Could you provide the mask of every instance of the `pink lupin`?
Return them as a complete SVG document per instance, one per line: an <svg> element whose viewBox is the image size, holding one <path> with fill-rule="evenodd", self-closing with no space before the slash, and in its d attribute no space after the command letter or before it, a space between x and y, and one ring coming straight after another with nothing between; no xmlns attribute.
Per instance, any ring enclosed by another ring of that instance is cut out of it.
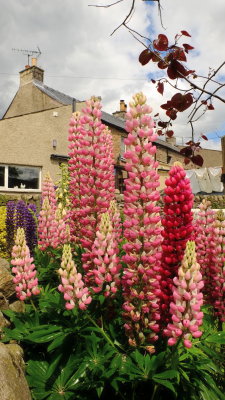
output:
<svg viewBox="0 0 225 400"><path fill-rule="evenodd" d="M125 331L131 345L136 345L145 342L155 342L158 338L159 325L157 321L160 320L159 307L160 285L159 287L160 275L161 241L162 243L159 208L156 203L160 196L158 189L159 183L159 176L156 169L158 165L154 158L156 148L153 143L157 137L153 130L154 120L148 115L152 110L146 103L146 97L141 93L137 93L130 104L130 109L126 116L126 128L129 136L125 140L128 149L124 155L127 161L125 168L128 173L128 177L125 181L124 204L124 235L127 241L123 248L127 254L122 257L127 266L124 270L122 278L123 294L124 298L123 313Z"/></svg>
<svg viewBox="0 0 225 400"><path fill-rule="evenodd" d="M204 199L199 206L199 211L195 214L194 234L194 238L196 245L197 260L200 265L202 276L203 274L204 286L203 292L204 294L204 298L209 304L213 305L214 301L213 296L215 282L215 278L218 270L218 256L219 249L217 245L217 238L218 240L216 229L216 217L215 212L216 211L212 210L210 201Z"/></svg>
<svg viewBox="0 0 225 400"><path fill-rule="evenodd" d="M70 240L70 234L67 215L63 216L61 208L57 204L56 195L54 185L49 173L45 177L43 184L42 202L42 206L38 218L38 247L43 251L50 247L56 248L61 246L66 243Z"/></svg>
<svg viewBox="0 0 225 400"><path fill-rule="evenodd" d="M66 302L65 305L66 309L72 310L77 304L80 309L85 310L92 300L88 289L85 285L83 281L82 276L77 270L76 266L72 258L71 248L69 244L65 244L63 247L63 253L62 258L61 267L58 271L61 279L61 283L58 287L58 290L64 294L64 298Z"/></svg>
<svg viewBox="0 0 225 400"><path fill-rule="evenodd" d="M71 159L70 164L71 180L70 184L71 200L76 212L72 218L76 225L77 218L79 221L79 228L77 231L78 240L84 248L85 252L82 257L83 259L83 267L89 276L88 272L93 269L94 265L93 263L92 248L96 235L96 231L99 223L101 214L108 210L110 202L114 196L114 174L112 146L111 134L107 131L105 126L101 121L101 104L98 98L93 97L86 102L86 107L82 110L83 115L79 117L79 121L75 121L75 125L71 128L75 129L75 133L70 133L76 135L76 141L72 135L70 143L72 147L70 154ZM76 166L78 166L78 170L76 172Z"/></svg>
<svg viewBox="0 0 225 400"><path fill-rule="evenodd" d="M94 259L93 259L95 266L92 272L94 278L95 284L92 288L94 292L99 292L103 291L104 295L107 297L116 293L120 284L120 279L119 275L121 267L118 256L119 249L118 248L118 243L116 239L116 234L114 230L111 222L109 213L103 213L101 216L101 221L99 225L99 229L96 233L96 238L93 245L92 252Z"/></svg>
<svg viewBox="0 0 225 400"><path fill-rule="evenodd" d="M174 284L173 289L173 300L170 304L170 311L172 322L168 324L166 329L164 330L164 334L169 337L168 344L172 346L177 343L178 339L182 338L185 347L190 348L192 345L191 339L200 337L203 333L199 329L202 324L203 317L203 313L200 308L203 304L203 298L202 289L204 285L200 271L200 265L196 262L195 242L191 241L187 241L185 253L181 265L178 270L178 275L173 280Z"/></svg>
<svg viewBox="0 0 225 400"><path fill-rule="evenodd" d="M215 315L218 317L221 323L225 322L225 217L224 212L221 210L217 212L215 221L214 225L215 229L214 232L214 236L216 256L216 263L212 267L212 272L213 276L211 275L213 281L212 284L213 286L211 294L211 303L213 307Z"/></svg>
<svg viewBox="0 0 225 400"><path fill-rule="evenodd" d="M15 244L12 250L12 257L11 264L13 265L12 272L15 276L13 280L16 286L16 294L19 300L23 301L29 298L33 295L37 295L40 293L40 289L38 287L38 279L36 276L36 271L35 266L33 263L33 259L30 255L29 247L26 244L25 233L23 228L18 228L16 233Z"/></svg>

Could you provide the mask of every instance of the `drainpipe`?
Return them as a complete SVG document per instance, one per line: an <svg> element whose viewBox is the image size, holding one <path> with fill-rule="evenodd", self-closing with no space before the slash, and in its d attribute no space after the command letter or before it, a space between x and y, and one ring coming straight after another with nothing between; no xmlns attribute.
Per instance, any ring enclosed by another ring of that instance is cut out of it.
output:
<svg viewBox="0 0 225 400"><path fill-rule="evenodd" d="M76 100L77 99L73 98L72 103L72 112L75 112L76 110Z"/></svg>

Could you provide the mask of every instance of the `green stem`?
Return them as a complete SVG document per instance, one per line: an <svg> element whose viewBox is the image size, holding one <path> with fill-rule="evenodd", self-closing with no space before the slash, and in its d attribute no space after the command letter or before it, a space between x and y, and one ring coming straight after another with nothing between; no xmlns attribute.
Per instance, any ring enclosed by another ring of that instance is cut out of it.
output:
<svg viewBox="0 0 225 400"><path fill-rule="evenodd" d="M160 386L156 385L155 384L154 389L150 400L154 400L154 399L159 387Z"/></svg>
<svg viewBox="0 0 225 400"><path fill-rule="evenodd" d="M90 321L91 321L94 326L98 328L98 329L101 333L102 335L111 346L118 352L118 350L110 338L104 330L103 328L99 327L95 321L89 316L91 315L86 314L86 315Z"/></svg>
<svg viewBox="0 0 225 400"><path fill-rule="evenodd" d="M30 303L32 306L35 312L37 312L37 309L32 299L30 299Z"/></svg>
<svg viewBox="0 0 225 400"><path fill-rule="evenodd" d="M180 337L177 342L173 347L172 349L172 353L171 353L165 358L165 362L167 362L169 358L173 358L174 355L182 339L182 337Z"/></svg>

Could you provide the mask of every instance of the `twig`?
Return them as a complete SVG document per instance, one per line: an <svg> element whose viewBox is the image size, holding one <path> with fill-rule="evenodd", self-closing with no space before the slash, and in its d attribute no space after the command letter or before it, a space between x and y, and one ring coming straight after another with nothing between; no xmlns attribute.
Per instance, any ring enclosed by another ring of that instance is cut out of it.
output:
<svg viewBox="0 0 225 400"><path fill-rule="evenodd" d="M124 1L125 0L117 0L117 1L108 5L93 5L89 4L88 6L92 7L96 7L101 8L99 7L104 8L108 8L117 4Z"/></svg>
<svg viewBox="0 0 225 400"><path fill-rule="evenodd" d="M217 74L220 69L224 66L225 62L223 62L214 72L214 73L206 78L207 79L203 86L203 89L205 89L206 85L210 82L211 82L213 77ZM197 104L201 97L203 93L200 93L197 99L196 100L196 105L193 111L189 114L190 120L192 119L197 111L201 105L197 107ZM212 97L210 97L206 100L208 100Z"/></svg>
<svg viewBox="0 0 225 400"><path fill-rule="evenodd" d="M194 111L193 109L191 113L190 113L188 117L190 118L188 122L190 122L192 120L194 123L193 118L194 116L197 112L202 105L203 107L203 103L201 103L197 106L195 106ZM207 101L211 99L212 97L216 97L215 95L216 91L220 90L221 88L225 86L225 84L224 84L219 87L212 93L210 95L205 101ZM199 101L200 97L199 95L199 97L196 101L196 105L198 101ZM205 113L204 111L203 115Z"/></svg>
<svg viewBox="0 0 225 400"><path fill-rule="evenodd" d="M209 78L210 77L206 77L198 74L197 76L198 78L202 78L208 80ZM210 78L210 81L219 85L221 85L221 83L217 81Z"/></svg>
<svg viewBox="0 0 225 400"><path fill-rule="evenodd" d="M179 88L171 83L170 81L164 78L163 78L165 81L167 83L172 87L177 90L179 91L188 92L191 90L192 90L192 88L188 89L183 89Z"/></svg>
<svg viewBox="0 0 225 400"><path fill-rule="evenodd" d="M162 9L163 9L161 5L160 0L142 0L145 2L151 1L152 2L157 2L158 4L158 11L160 19L160 22L163 29L166 29L163 24L162 17Z"/></svg>
<svg viewBox="0 0 225 400"><path fill-rule="evenodd" d="M160 3L160 0L156 0L158 1L158 11L161 25L164 30L166 30L166 29L163 24L162 15L162 7Z"/></svg>
<svg viewBox="0 0 225 400"><path fill-rule="evenodd" d="M135 3L136 0L132 0L132 4L130 10L128 14L123 21L119 26L116 26L118 27L114 29L110 36L112 36L120 27L124 25L124 27L126 23L132 15L133 11L134 11L134 7Z"/></svg>
<svg viewBox="0 0 225 400"><path fill-rule="evenodd" d="M217 88L217 90L212 93L200 87L189 80L189 79L180 73L180 75L182 75L182 78L186 80L193 88L198 90L211 96L212 97L214 97L218 99L224 103L225 103L225 99L224 99L221 97L215 94L215 92L221 88L221 87L225 86L223 85L222 84L220 88Z"/></svg>
<svg viewBox="0 0 225 400"><path fill-rule="evenodd" d="M129 29L129 33L138 41L147 49L150 47L148 46L144 43L138 38L134 35L137 34L144 39L146 39L150 41L150 39L148 39L143 36L134 30L127 27Z"/></svg>

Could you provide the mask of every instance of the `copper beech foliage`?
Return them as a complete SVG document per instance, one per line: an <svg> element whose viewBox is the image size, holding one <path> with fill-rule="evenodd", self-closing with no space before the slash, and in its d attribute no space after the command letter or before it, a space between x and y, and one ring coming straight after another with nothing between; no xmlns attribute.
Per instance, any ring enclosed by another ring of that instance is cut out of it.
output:
<svg viewBox="0 0 225 400"><path fill-rule="evenodd" d="M197 165L202 167L204 159L199 154L195 155L201 147L199 139L207 140L207 136L202 133L196 143L194 137L194 123L200 119L208 110L215 110L211 100L215 98L225 103L225 99L218 94L218 91L225 86L224 82L213 79L225 65L225 61L216 69L209 68L209 73L205 76L198 75L197 72L188 68L186 63L189 52L195 48L187 42L191 37L190 33L185 30L176 35L171 45L168 38L165 34L158 34L157 38L146 37L133 29L128 25L135 11L135 7L137 0L115 0L108 4L96 5L91 6L109 8L123 2L129 5L127 14L120 24L112 31L111 36L122 27L126 28L132 36L142 44L145 48L139 56L139 60L142 65L146 65L150 62L155 64L159 69L165 71L164 75L161 79L151 80L156 87L158 92L163 96L164 94L164 84L170 84L177 92L160 107L165 111L167 121L162 121L158 113L154 116L158 118L156 125L158 135L165 135L172 138L174 132L172 128L173 122L180 113L189 109L189 113L187 122L191 128L191 134L192 140L186 143L186 147L182 149L182 153L185 157L186 165L191 161ZM162 28L164 29L162 14L162 8L160 0L141 0L147 3L156 3L158 8L158 12ZM182 78L188 84L187 89L179 88L178 84ZM204 83L202 85L198 85L195 80L198 76L202 78ZM208 90L208 83L214 84L213 89Z"/></svg>
<svg viewBox="0 0 225 400"><path fill-rule="evenodd" d="M194 70L189 70L184 63L188 60L186 54L195 48L189 44L185 43L178 46L178 41L182 36L191 37L191 36L187 31L183 30L175 36L174 44L169 45L169 40L165 34L159 34L157 39L153 40L149 46L149 47L142 51L139 57L139 62L143 65L145 65L151 61L157 65L159 69L164 69L166 73L167 77L157 80L151 79L152 83L156 85L157 90L163 97L164 93L164 83L168 83L167 78L174 80L183 79L190 75L195 79L197 76ZM163 110L165 110L166 117L170 118L166 121L162 121L159 117L159 113L154 116L159 118L158 119L156 123L158 135L165 135L170 138L174 135L174 131L171 129L172 125L172 121L176 120L178 113L183 112L193 105L196 101L191 90L189 89L183 94L179 91L172 96L166 103L160 105ZM201 155L195 153L201 148L200 141L195 142L194 139L186 143L186 147L181 150L181 154L185 156L185 164L192 162L198 166L202 166L204 161ZM201 100L200 105L205 106L205 110L214 110L214 106L206 100ZM201 138L208 141L206 135L202 134ZM194 136L192 131L192 133L192 139ZM176 88L176 83L174 87Z"/></svg>

